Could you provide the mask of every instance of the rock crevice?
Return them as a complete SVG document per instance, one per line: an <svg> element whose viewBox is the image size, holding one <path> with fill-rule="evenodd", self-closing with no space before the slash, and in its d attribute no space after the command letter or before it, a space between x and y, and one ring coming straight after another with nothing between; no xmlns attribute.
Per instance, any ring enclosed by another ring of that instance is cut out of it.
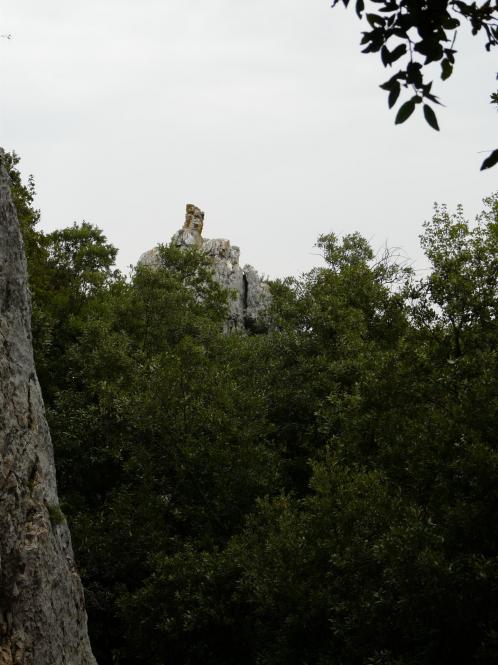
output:
<svg viewBox="0 0 498 665"><path fill-rule="evenodd" d="M234 297L229 303L229 313L226 329L231 330L240 330L253 328L264 323L271 300L269 286L262 279L255 269L249 265L240 266L240 251L239 247L232 245L228 239L207 239L202 236L204 225L204 212L192 204L187 204L185 222L182 228L174 234L171 240L171 244L180 247L196 247L212 259L215 279L224 287L233 292ZM142 254L138 264L153 267L160 265L159 249L155 248Z"/></svg>

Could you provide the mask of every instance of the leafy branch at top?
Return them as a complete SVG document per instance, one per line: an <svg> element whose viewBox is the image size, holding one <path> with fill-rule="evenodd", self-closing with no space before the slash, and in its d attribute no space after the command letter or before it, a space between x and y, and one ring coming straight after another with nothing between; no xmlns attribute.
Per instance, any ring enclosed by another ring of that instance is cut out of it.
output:
<svg viewBox="0 0 498 665"><path fill-rule="evenodd" d="M400 61L400 69L381 86L388 94L388 108L393 108L398 101L403 88L412 92L411 97L402 103L397 112L395 123L402 124L413 114L417 106L421 106L425 120L435 131L440 129L433 106L442 104L432 90L433 81L426 81L426 66L433 62L439 62L441 67L441 80L446 80L452 75L457 52L454 47L458 30L464 21L469 21L473 35L484 32L486 40L485 47L487 51L498 45L498 1L488 0L482 4L457 0L371 0L367 9L365 0L356 0L355 6L358 17L367 19L368 29L364 31L361 42L364 53L379 53L384 67L391 67ZM494 150L482 164L481 169L489 168L498 162L498 150ZM333 7L341 3L347 8L351 0L333 0ZM498 93L492 93L492 103L497 103Z"/></svg>

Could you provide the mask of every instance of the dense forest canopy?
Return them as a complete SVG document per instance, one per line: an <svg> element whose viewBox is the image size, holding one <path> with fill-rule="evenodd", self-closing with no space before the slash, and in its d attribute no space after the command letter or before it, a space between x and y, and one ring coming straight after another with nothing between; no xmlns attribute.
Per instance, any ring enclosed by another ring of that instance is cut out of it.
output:
<svg viewBox="0 0 498 665"><path fill-rule="evenodd" d="M252 333L222 334L229 295L213 280L209 260L202 253L163 246L160 269L136 268L128 279L114 268L116 252L101 230L85 222L49 234L39 230L33 181L22 184L15 156L8 157L15 201L23 229L31 282L35 355L55 447L60 490L86 592L92 641L99 665L230 664L452 665L495 664L498 647L498 345L498 194L490 197L474 223L438 205L420 238L431 269L423 278L388 254L377 256L361 235L322 235L317 242L326 264L301 276L272 281L271 326Z"/></svg>

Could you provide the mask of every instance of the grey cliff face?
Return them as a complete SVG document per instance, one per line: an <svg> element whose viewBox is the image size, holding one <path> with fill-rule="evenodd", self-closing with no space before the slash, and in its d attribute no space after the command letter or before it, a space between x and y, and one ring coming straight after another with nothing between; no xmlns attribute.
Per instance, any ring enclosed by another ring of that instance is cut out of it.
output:
<svg viewBox="0 0 498 665"><path fill-rule="evenodd" d="M171 243L179 247L196 247L209 256L213 261L214 276L221 285L233 292L235 298L230 301L229 316L226 326L227 330L242 330L256 326L265 319L271 298L268 285L264 282L253 267L249 265L239 266L240 248L231 245L230 241L225 239L203 239L202 234L204 223L204 212L192 204L186 204L186 219L183 227L173 235ZM142 254L138 264L153 267L159 264L159 251L155 248Z"/></svg>
<svg viewBox="0 0 498 665"><path fill-rule="evenodd" d="M11 200L8 174L0 164L0 665L95 665L87 634L87 620L81 583L75 567L69 531L58 504L52 445L44 413L44 408L33 360L30 326L30 304L28 298L26 264L18 220ZM4 153L0 148L0 162Z"/></svg>

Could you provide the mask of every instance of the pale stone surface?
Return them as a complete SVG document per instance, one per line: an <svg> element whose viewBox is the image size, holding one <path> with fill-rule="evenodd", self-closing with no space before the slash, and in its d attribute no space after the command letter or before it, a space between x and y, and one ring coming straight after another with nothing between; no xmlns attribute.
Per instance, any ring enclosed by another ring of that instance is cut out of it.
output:
<svg viewBox="0 0 498 665"><path fill-rule="evenodd" d="M184 225L173 237L171 241L174 244L178 246L193 246L201 248L203 244L202 234L204 219L204 212L192 204L187 204L186 209L186 217Z"/></svg>
<svg viewBox="0 0 498 665"><path fill-rule="evenodd" d="M196 247L212 258L215 278L220 284L234 293L234 299L230 301L229 316L226 326L228 330L249 328L264 323L271 300L269 286L261 278L252 266L246 265L242 268L239 263L240 255L240 248L231 245L230 241L225 239L203 239L202 234L204 223L204 212L192 204L188 204L186 208L186 219L183 227L172 236L171 244L181 247ZM159 265L159 251L155 248L142 254L139 260L139 265L153 267Z"/></svg>
<svg viewBox="0 0 498 665"><path fill-rule="evenodd" d="M87 634L87 621L81 582L75 568L69 530L59 508L52 445L44 413L44 408L33 360L25 257L17 217L11 200L8 175L0 164L0 665L95 665Z"/></svg>

